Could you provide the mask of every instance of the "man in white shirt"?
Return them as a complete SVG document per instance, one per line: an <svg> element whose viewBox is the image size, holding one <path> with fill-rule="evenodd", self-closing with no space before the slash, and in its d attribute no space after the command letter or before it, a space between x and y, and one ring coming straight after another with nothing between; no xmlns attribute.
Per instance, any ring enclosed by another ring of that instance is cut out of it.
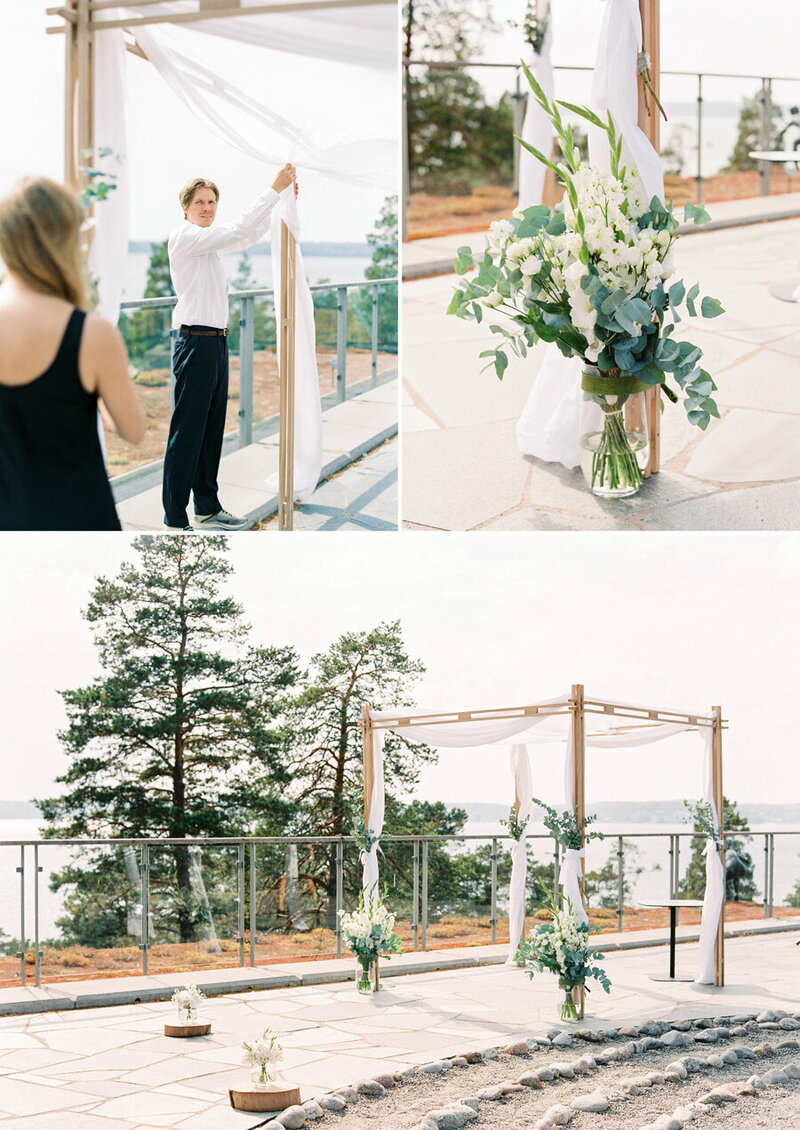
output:
<svg viewBox="0 0 800 1130"><path fill-rule="evenodd" d="M228 398L227 281L221 255L249 248L269 230L272 211L281 191L295 182L295 168L289 163L278 172L271 187L254 200L236 222L214 226L219 193L215 183L198 177L186 184L179 194L185 220L169 235L168 248L171 275L178 301L173 312L173 327L180 330L173 356L175 395L164 465L163 499L165 528L174 531L191 531L187 510L191 491L198 528L222 530L244 529L248 523L220 507L217 482Z"/></svg>

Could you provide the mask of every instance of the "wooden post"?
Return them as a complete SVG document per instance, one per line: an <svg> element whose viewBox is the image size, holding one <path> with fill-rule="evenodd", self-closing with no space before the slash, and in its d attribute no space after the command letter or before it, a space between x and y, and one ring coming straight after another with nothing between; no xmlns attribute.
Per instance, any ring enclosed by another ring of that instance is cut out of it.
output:
<svg viewBox="0 0 800 1130"><path fill-rule="evenodd" d="M75 22L65 19L65 117L64 140L64 182L77 190L78 178L76 155L76 114L77 72L77 27ZM66 0L67 5L74 10L75 0Z"/></svg>
<svg viewBox="0 0 800 1130"><path fill-rule="evenodd" d="M91 17L88 0L77 0L77 22L75 26L75 51L77 74L77 150L75 156L74 184L81 189L85 186L87 178L80 172L81 166L92 163L92 152L94 143L93 126L94 57L92 40Z"/></svg>
<svg viewBox="0 0 800 1130"><path fill-rule="evenodd" d="M574 812L581 831L581 850L585 847L583 828L585 817L585 732L584 687L581 683L572 686L571 701L573 708L573 782ZM582 986L577 995L577 1007L580 1020L584 1018L585 992ZM585 895L585 860L582 856L580 888L582 901Z"/></svg>
<svg viewBox="0 0 800 1130"><path fill-rule="evenodd" d="M293 526L294 490L295 347L296 239L283 220L281 226L281 280L280 303L280 405L278 520L279 530L291 530Z"/></svg>
<svg viewBox="0 0 800 1130"><path fill-rule="evenodd" d="M369 706L364 705L362 712L361 728L362 732L363 752L364 811L364 818L365 824L369 825L371 813L371 798L374 773L373 727L371 722Z"/></svg>
<svg viewBox="0 0 800 1130"><path fill-rule="evenodd" d="M660 0L638 0L643 32L643 50L649 56L651 82L656 93L660 98ZM661 389L658 385L645 394L648 412L650 447L650 464L645 474L659 473L660 465ZM644 84L640 75L638 82L638 124L650 141L657 153L660 153L660 123L659 110L648 94L650 113L646 109Z"/></svg>
<svg viewBox="0 0 800 1130"><path fill-rule="evenodd" d="M712 743L712 778L714 802L720 827L724 824L724 807L722 761L722 712L720 706L714 706L712 710L715 716ZM724 986L724 933L726 885L723 877L723 898L715 946L715 986ZM725 876L725 850L723 841L718 851Z"/></svg>

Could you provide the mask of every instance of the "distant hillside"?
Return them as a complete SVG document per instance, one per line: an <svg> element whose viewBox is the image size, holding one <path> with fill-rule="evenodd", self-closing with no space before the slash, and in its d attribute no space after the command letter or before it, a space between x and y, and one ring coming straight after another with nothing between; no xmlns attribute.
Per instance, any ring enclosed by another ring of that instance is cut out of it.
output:
<svg viewBox="0 0 800 1130"><path fill-rule="evenodd" d="M0 819L40 819L41 815L37 807L32 802L18 801L8 801L4 802L0 802Z"/></svg>
<svg viewBox="0 0 800 1130"><path fill-rule="evenodd" d="M589 812L596 813L601 822L620 824L674 824L683 822L686 811L681 800L621 802L588 803ZM751 825L777 823L800 824L800 804L760 804L738 803L739 810ZM457 803L449 807L459 807L466 810L470 821L483 823L494 822L508 815L508 805L478 803ZM534 808L534 822L540 822L536 817L542 811Z"/></svg>
<svg viewBox="0 0 800 1130"><path fill-rule="evenodd" d="M304 255L317 257L370 258L372 253L371 249L367 243L303 242L300 247ZM130 241L128 247L130 253L145 253L150 254L153 244L148 241ZM262 242L257 244L248 250L248 254L259 255L271 255L271 244Z"/></svg>

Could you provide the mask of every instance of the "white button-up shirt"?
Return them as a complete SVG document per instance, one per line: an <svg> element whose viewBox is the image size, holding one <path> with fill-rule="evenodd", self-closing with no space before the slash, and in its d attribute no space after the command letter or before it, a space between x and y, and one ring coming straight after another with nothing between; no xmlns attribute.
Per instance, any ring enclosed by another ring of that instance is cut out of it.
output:
<svg viewBox="0 0 800 1130"><path fill-rule="evenodd" d="M279 198L276 190L269 188L254 201L236 221L204 228L185 220L170 233L168 247L171 277L178 300L173 312L173 328L184 324L224 328L228 322L227 280L221 256L225 253L245 250L259 240L269 229L272 211Z"/></svg>

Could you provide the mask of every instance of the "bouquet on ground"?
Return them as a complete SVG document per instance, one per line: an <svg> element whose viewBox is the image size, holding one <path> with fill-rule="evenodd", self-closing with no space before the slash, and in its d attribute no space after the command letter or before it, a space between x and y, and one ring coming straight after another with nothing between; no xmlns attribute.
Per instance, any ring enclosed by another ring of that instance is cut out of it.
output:
<svg viewBox="0 0 800 1130"><path fill-rule="evenodd" d="M529 976L533 978L535 972L550 971L558 977L558 982L565 995L561 1008L561 1020L578 1019L574 990L578 987L586 987L587 980L596 980L606 992L610 992L611 983L604 969L595 963L604 959L601 953L589 953L588 940L593 928L577 919L570 899L561 910L553 893L546 905L552 916L552 922L538 924L519 945L515 959L527 967Z"/></svg>
<svg viewBox="0 0 800 1130"><path fill-rule="evenodd" d="M366 890L362 891L357 909L351 913L339 912L341 928L346 946L356 957L360 968L357 987L361 992L370 992L378 988L378 957L402 952L401 938L393 931L395 918L382 901L374 885Z"/></svg>
<svg viewBox="0 0 800 1130"><path fill-rule="evenodd" d="M251 1042L243 1041L242 1046L243 1054L242 1061L243 1065L253 1068L252 1077L259 1085L265 1086L275 1079L277 1072L277 1063L283 1059L283 1050L275 1034L267 1027L260 1037L255 1038Z"/></svg>
<svg viewBox="0 0 800 1130"><path fill-rule="evenodd" d="M520 143L554 172L566 190L563 200L554 210L542 205L515 211L511 219L491 224L487 249L474 277L461 280L447 311L451 314L480 322L486 313L499 344L482 352L501 380L509 362L509 350L522 358L537 341L554 342L564 356L581 358L586 369L582 380L585 422L594 414L593 426L581 435L579 461L592 491L605 497L622 497L638 490L650 455L642 392L658 385L674 403L682 392L689 421L703 430L719 413L712 396L716 387L709 373L700 366L702 350L686 340L672 337L681 312L713 319L724 311L717 298L701 297L698 283L688 287L682 280L667 284L674 271L673 251L679 224L672 207L653 197L648 203L637 170L622 165L622 142L609 112L606 122L587 108L549 100L529 69L522 64L535 98L552 121L564 159L556 165L524 140ZM560 105L606 133L611 166L607 172L582 160L574 142L572 126L563 120ZM461 247L454 269L463 276L476 265L470 247ZM686 203L684 220L702 224L710 218L703 208Z"/></svg>
<svg viewBox="0 0 800 1130"><path fill-rule="evenodd" d="M181 988L177 988L174 992L171 1000L177 1007L181 1019L188 1023L196 1021L201 1003L206 1000L206 996L193 984L189 984Z"/></svg>

